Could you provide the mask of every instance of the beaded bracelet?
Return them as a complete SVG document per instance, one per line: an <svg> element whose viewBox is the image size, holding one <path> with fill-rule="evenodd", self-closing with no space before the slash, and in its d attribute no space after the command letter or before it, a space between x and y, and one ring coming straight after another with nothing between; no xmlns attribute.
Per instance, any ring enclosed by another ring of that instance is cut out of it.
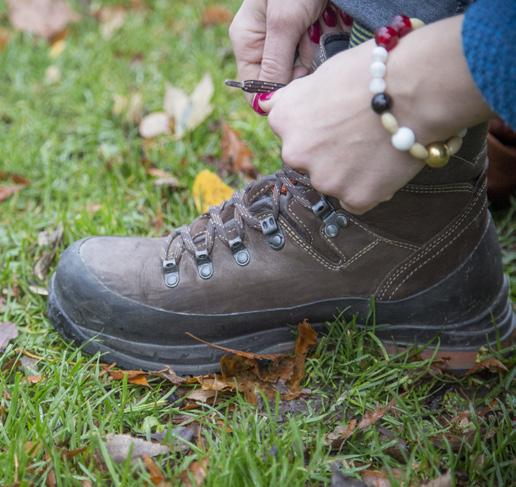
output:
<svg viewBox="0 0 516 487"><path fill-rule="evenodd" d="M386 84L385 80L386 64L389 52L398 44L399 39L413 30L425 25L421 20L397 14L389 26L379 28L375 34L376 46L373 50L373 61L370 67L372 79L369 85L369 90L374 95L371 101L372 108L381 118L382 125L391 135L391 143L398 150L408 152L414 157L424 161L429 167L440 168L447 164L451 156L457 153L460 149L467 130L465 129L444 142L434 142L425 146L417 142L414 132L410 128L402 126L400 127L396 118L390 111L393 103L392 98L386 92Z"/></svg>

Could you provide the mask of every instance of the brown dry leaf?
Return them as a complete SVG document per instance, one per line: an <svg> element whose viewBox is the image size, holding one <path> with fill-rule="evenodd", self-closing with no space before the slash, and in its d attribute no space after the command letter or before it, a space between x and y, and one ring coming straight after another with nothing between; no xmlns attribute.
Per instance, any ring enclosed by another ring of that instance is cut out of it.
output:
<svg viewBox="0 0 516 487"><path fill-rule="evenodd" d="M44 378L40 375L31 375L27 376L27 381L31 384L36 384L40 382Z"/></svg>
<svg viewBox="0 0 516 487"><path fill-rule="evenodd" d="M66 40L63 38L61 38L52 43L52 44L49 51L49 57L52 59L56 59L63 53L66 48Z"/></svg>
<svg viewBox="0 0 516 487"><path fill-rule="evenodd" d="M207 457L199 461L195 461L190 464L187 470L186 470L181 474L180 478L183 483L185 487L198 487L202 485L207 475L208 471L208 457Z"/></svg>
<svg viewBox="0 0 516 487"><path fill-rule="evenodd" d="M165 135L171 133L171 125L169 117L166 112L155 112L150 114L143 117L139 125L139 133L144 139L148 139L156 137L160 135Z"/></svg>
<svg viewBox="0 0 516 487"><path fill-rule="evenodd" d="M222 154L222 161L230 173L241 173L251 178L257 178L257 172L252 162L252 153L249 147L242 141L238 132L232 128L226 123L224 123L222 130L223 131L221 144Z"/></svg>
<svg viewBox="0 0 516 487"><path fill-rule="evenodd" d="M118 463L122 462L131 454L132 459L144 457L142 456L145 455L152 457L169 452L169 448L165 445L144 440L125 434L108 434L106 437L106 446L108 453L113 460Z"/></svg>
<svg viewBox="0 0 516 487"><path fill-rule="evenodd" d="M3 352L7 347L10 341L18 337L18 332L17 328L15 324L11 322L0 323L0 352Z"/></svg>
<svg viewBox="0 0 516 487"><path fill-rule="evenodd" d="M192 188L192 194L197 210L202 213L208 211L209 207L218 205L232 196L234 191L231 187L226 184L213 172L206 170L201 170L196 176Z"/></svg>
<svg viewBox="0 0 516 487"><path fill-rule="evenodd" d="M326 435L325 442L327 445L331 445L333 449L339 449L346 440L352 435L355 430L357 425L357 419L353 419L345 426L337 426L334 431Z"/></svg>
<svg viewBox="0 0 516 487"><path fill-rule="evenodd" d="M167 368L159 371L154 374L158 376L165 379L175 385L179 385L183 384L188 381L187 380L187 379L177 375L174 370L173 370L169 367Z"/></svg>
<svg viewBox="0 0 516 487"><path fill-rule="evenodd" d="M0 180L8 180L15 184L0 186L0 202L5 201L13 195L20 191L30 184L30 181L24 177L17 174L0 171Z"/></svg>
<svg viewBox="0 0 516 487"><path fill-rule="evenodd" d="M450 487L453 485L451 472L447 471L445 474L441 475L440 476L421 485L420 487Z"/></svg>
<svg viewBox="0 0 516 487"><path fill-rule="evenodd" d="M230 354L222 357L220 361L221 375L210 377L203 376L192 378L201 385L203 390L211 394L208 398L212 397L219 391L240 391L249 403L256 404L258 391L262 391L268 398L273 398L275 394L280 393L283 400L291 400L300 396L303 392L300 385L304 375L304 364L309 350L316 342L316 334L307 321L299 324L294 355L280 354L259 354L231 349L207 342L189 334L193 338L207 345Z"/></svg>
<svg viewBox="0 0 516 487"><path fill-rule="evenodd" d="M79 16L71 9L66 0L7 0L9 21L18 30L31 33L45 38L51 40L63 32L69 24L78 20Z"/></svg>
<svg viewBox="0 0 516 487"><path fill-rule="evenodd" d="M466 375L472 375L484 370L488 370L492 373L504 373L508 372L508 368L499 360L495 358L489 358L485 359L478 363L469 370L467 371Z"/></svg>
<svg viewBox="0 0 516 487"><path fill-rule="evenodd" d="M174 135L176 139L181 139L187 132L191 131L201 124L213 111L213 107L211 101L214 91L214 86L213 81L210 75L206 74L197 85L190 96L184 91L170 84L167 85L164 100L164 110L174 122Z"/></svg>
<svg viewBox="0 0 516 487"><path fill-rule="evenodd" d="M114 6L104 6L96 10L93 14L96 17L100 24L100 32L103 39L108 40L124 25L127 13L125 8L119 4Z"/></svg>
<svg viewBox="0 0 516 487"><path fill-rule="evenodd" d="M147 470L151 478L152 483L157 486L165 482L165 478L161 470L150 456L146 454L143 454L143 460Z"/></svg>
<svg viewBox="0 0 516 487"><path fill-rule="evenodd" d="M102 209L102 205L99 203L90 203L86 206L86 210L90 215L94 215L95 214Z"/></svg>
<svg viewBox="0 0 516 487"><path fill-rule="evenodd" d="M384 472L376 470L364 470L360 472L360 473L364 482L367 487L391 487L391 484L387 476Z"/></svg>
<svg viewBox="0 0 516 487"><path fill-rule="evenodd" d="M216 4L207 7L203 12L202 17L202 25L206 27L207 26L226 24L232 20L233 16L232 12L225 7L221 5Z"/></svg>
<svg viewBox="0 0 516 487"><path fill-rule="evenodd" d="M3 27L0 27L0 51L3 51L7 45L10 39L11 34L9 30Z"/></svg>
<svg viewBox="0 0 516 487"><path fill-rule="evenodd" d="M208 402L209 399L211 399L217 395L217 391L213 390L212 390L195 389L187 394L184 398L194 401L204 403Z"/></svg>
<svg viewBox="0 0 516 487"><path fill-rule="evenodd" d="M153 167L149 167L145 170L148 174L156 178L154 182L154 186L163 187L176 188L180 187L180 184L176 177L169 173L161 169Z"/></svg>
<svg viewBox="0 0 516 487"><path fill-rule="evenodd" d="M147 375L144 371L138 370L114 370L108 369L107 371L111 379L116 380L123 380L126 375L128 383L142 386L149 387L149 384L147 380Z"/></svg>
<svg viewBox="0 0 516 487"><path fill-rule="evenodd" d="M60 243L61 245L64 230L62 224L59 224L54 231L43 231L38 234L38 247L43 248L43 252L36 263L33 270L36 277L41 281L45 280L48 274L49 268L57 253Z"/></svg>
<svg viewBox="0 0 516 487"><path fill-rule="evenodd" d="M395 401L393 399L390 403L385 406L381 406L377 407L374 411L367 412L357 426L360 431L374 424L380 420L386 413L394 409L395 405Z"/></svg>
<svg viewBox="0 0 516 487"><path fill-rule="evenodd" d="M71 459L79 455L87 450L87 447L80 447L82 448L77 448L70 450L65 449L61 450L61 453L63 457L67 459Z"/></svg>

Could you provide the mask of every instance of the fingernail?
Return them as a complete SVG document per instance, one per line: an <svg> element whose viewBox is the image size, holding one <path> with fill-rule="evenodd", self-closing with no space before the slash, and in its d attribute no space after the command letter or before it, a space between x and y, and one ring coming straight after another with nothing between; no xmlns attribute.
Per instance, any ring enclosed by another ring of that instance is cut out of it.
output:
<svg viewBox="0 0 516 487"><path fill-rule="evenodd" d="M328 6L323 13L322 17L325 24L329 27L335 27L337 24L337 17L336 13L334 9L331 5L328 5Z"/></svg>
<svg viewBox="0 0 516 487"><path fill-rule="evenodd" d="M346 13L342 11L339 11L340 16L345 26L352 26L353 22L353 18L349 15Z"/></svg>
<svg viewBox="0 0 516 487"><path fill-rule="evenodd" d="M310 38L313 43L318 44L319 44L321 36L321 29L320 25L317 21L309 27L308 32Z"/></svg>
<svg viewBox="0 0 516 487"><path fill-rule="evenodd" d="M266 116L267 114L261 107L259 102L268 100L272 97L273 93L274 92L269 92L271 93L260 93L256 94L253 98L252 107L255 112L262 116Z"/></svg>

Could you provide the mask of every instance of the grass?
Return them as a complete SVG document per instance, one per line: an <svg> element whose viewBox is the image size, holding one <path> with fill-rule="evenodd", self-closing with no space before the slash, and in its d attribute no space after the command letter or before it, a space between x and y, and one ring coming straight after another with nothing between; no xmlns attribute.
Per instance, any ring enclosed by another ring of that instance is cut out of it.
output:
<svg viewBox="0 0 516 487"><path fill-rule="evenodd" d="M151 484L150 477L142 462L113 463L106 453L104 438L108 433L128 433L145 436L169 430L178 422L199 421L205 440L185 453L169 435L172 452L157 459L172 486L193 461L209 458L206 486L329 485L334 464L347 474L359 477L362 470L383 470L394 484L423 482L452 469L454 482L465 485L510 485L514 480L514 361L508 356L501 357L510 370L505 374L485 374L461 378L439 374L426 362L403 355L388 360L372 335L336 321L309 360L306 386L312 390L307 400L251 406L240 397L227 397L216 405L186 411L176 388L158 378L151 379L151 387L144 388L105 377L97 357L90 358L63 341L50 326L45 315L46 298L34 292L34 286L46 286L35 277L32 269L38 255L37 232L64 224L64 246L88 234L158 235L197 216L188 189L173 192L154 186L141 163L144 151L148 161L176 175L187 189L208 155L219 155L220 135L211 123L223 117L242 133L254 152L257 167L265 174L278 167L278 143L270 134L265 121L253 115L240 97L222 87L222 80L236 75L225 26L202 28L199 17L207 1L186 2L149 1L150 10L130 14L122 28L109 41L101 38L97 21L86 16L69 31L64 52L52 61L47 43L17 33L0 56L0 170L16 172L30 178L32 185L0 205L0 289L5 289L5 303L0 320L16 322L21 334L0 358L0 485L45 485L54 475L58 485L134 485ZM206 71L212 74L216 85L215 111L210 120L180 142L165 138L145 147L135 128L112 116L113 96L141 92L147 111L160 110L166 81L190 90ZM397 407L374 426L354 433L337 451L330 451L323 438L336 427L394 400ZM510 211L497 215L507 272L511 275L514 298L516 271L515 204ZM32 385L17 362L27 351L40 357L37 367L42 380ZM45 82L45 70L54 63L62 72L62 80L53 86ZM158 230L153 222L162 211L165 227ZM65 452L78 448L86 449L70 459ZM5 24L6 5L0 1L0 14ZM235 11L239 2L232 0L226 4ZM490 404L491 411L484 415L481 410ZM92 215L90 205L101 205Z"/></svg>

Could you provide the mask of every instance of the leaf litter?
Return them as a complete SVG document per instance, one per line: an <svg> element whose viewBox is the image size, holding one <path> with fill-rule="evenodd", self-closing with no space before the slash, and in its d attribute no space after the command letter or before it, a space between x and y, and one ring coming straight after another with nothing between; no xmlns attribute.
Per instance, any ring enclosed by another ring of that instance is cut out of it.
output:
<svg viewBox="0 0 516 487"><path fill-rule="evenodd" d="M29 185L30 181L26 178L18 174L0 171L0 181L9 181L9 184L4 185L0 185L0 202L3 202Z"/></svg>

